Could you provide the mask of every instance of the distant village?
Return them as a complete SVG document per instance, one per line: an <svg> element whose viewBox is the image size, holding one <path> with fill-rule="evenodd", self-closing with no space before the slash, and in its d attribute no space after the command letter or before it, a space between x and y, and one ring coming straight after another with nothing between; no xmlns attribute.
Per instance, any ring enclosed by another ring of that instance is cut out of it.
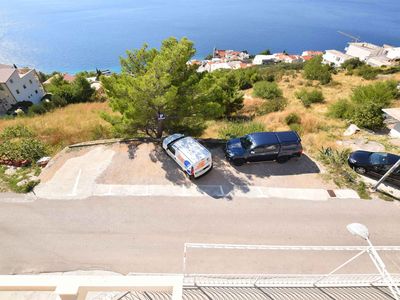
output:
<svg viewBox="0 0 400 300"><path fill-rule="evenodd" d="M323 63L331 65L335 67L340 67L346 61L352 58L357 58L369 65L374 67L391 66L395 64L400 58L400 47L396 47L388 45L379 46L371 43L361 42L352 42L345 48L345 52L334 50L319 51L311 50L304 51L301 55L284 53L275 53L268 55L256 55L252 58L247 51L224 50L214 49L212 55L212 59L198 60L193 60L189 63L193 65L198 65L198 72L211 72L222 69L238 69L247 68L253 66L270 64L282 62L285 63L299 63L307 61L318 55L322 55L323 59Z"/></svg>
<svg viewBox="0 0 400 300"><path fill-rule="evenodd" d="M214 49L210 59L198 60L191 60L188 64L194 65L198 66L197 72L211 72L223 69L230 69L232 70L277 63L299 63L307 61L318 55L322 55L323 59L323 63L331 65L335 67L339 67L346 61L352 58L357 58L366 63L374 67L391 66L397 63L400 59L400 47L396 47L387 45L380 46L365 42L350 42L343 52L335 50L318 51L310 50L304 51L301 55L284 53L275 53L266 55L260 54L253 57L246 51L241 51ZM23 102L39 103L46 94L45 86L51 82L52 78L42 83L40 82L38 74L34 69L26 68L19 68L15 65L10 65L0 64L0 114L4 114L18 103ZM96 91L102 87L98 77L88 77L87 80ZM62 76L67 82L71 82L75 79L74 75L63 73L54 76ZM112 75L109 70L101 71L101 75L106 76Z"/></svg>

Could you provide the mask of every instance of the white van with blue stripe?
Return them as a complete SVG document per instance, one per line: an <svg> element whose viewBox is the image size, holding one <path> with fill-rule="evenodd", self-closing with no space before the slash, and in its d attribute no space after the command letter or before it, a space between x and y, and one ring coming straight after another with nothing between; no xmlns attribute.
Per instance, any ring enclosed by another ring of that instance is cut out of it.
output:
<svg viewBox="0 0 400 300"><path fill-rule="evenodd" d="M182 134L174 134L167 137L163 140L162 146L169 156L174 159L190 178L197 178L203 175L212 168L212 156L209 150L199 143L198 141L191 137L187 137Z"/></svg>

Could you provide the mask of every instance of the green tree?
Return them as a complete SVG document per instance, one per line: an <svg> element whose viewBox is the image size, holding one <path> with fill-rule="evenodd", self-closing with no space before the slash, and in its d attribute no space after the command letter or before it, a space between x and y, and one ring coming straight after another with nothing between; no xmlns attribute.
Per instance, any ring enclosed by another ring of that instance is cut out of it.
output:
<svg viewBox="0 0 400 300"><path fill-rule="evenodd" d="M322 84L326 84L330 82L331 80L331 67L322 63L322 56L316 56L304 64L304 76L306 79L313 80L317 80L321 82Z"/></svg>
<svg viewBox="0 0 400 300"><path fill-rule="evenodd" d="M95 91L90 85L90 84L87 80L83 75L79 75L75 79L71 84L72 93L72 97L71 102L66 101L69 103L73 103L88 102L92 100L92 97Z"/></svg>
<svg viewBox="0 0 400 300"><path fill-rule="evenodd" d="M204 91L201 87L209 85L201 83L201 74L196 73L196 68L187 64L195 53L193 43L185 38L178 40L172 37L163 41L160 50L150 49L145 44L141 49L128 52L127 58L121 58L122 73L101 79L107 95L110 100L110 105L113 111L120 112L119 116L104 115L104 116L114 127L117 132L124 134L136 134L144 133L150 136L160 138L165 130L170 132L179 131L186 133L200 133L204 128L204 120L222 116L224 111L223 107L219 102L204 96Z"/></svg>
<svg viewBox="0 0 400 300"><path fill-rule="evenodd" d="M207 102L207 99L211 99L218 104L224 116L229 117L243 107L243 93L239 91L241 82L239 81L237 76L234 72L222 70L206 74L204 78L200 81L197 89L199 94L203 99L202 101Z"/></svg>
<svg viewBox="0 0 400 300"><path fill-rule="evenodd" d="M271 55L271 53L270 49L267 49L262 51L258 54L263 55Z"/></svg>

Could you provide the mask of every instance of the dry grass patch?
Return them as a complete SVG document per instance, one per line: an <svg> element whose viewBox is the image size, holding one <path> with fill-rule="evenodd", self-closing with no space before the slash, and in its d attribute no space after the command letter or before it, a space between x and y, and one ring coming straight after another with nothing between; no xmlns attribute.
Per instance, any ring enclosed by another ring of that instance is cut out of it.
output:
<svg viewBox="0 0 400 300"><path fill-rule="evenodd" d="M53 153L58 151L68 145L85 141L111 137L111 128L110 124L103 120L100 116L101 111L111 112L107 103L83 103L81 104L72 104L45 114L31 117L24 117L7 120L0 120L0 131L9 126L21 124L28 127L37 135L39 139L49 145Z"/></svg>

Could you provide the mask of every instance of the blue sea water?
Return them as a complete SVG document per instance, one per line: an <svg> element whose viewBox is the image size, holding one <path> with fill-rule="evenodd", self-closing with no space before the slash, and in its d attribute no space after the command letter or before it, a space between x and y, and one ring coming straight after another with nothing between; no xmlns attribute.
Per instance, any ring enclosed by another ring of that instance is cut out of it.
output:
<svg viewBox="0 0 400 300"><path fill-rule="evenodd" d="M337 33L338 29L360 37L365 41L380 44L386 43L400 46L400 0L221 0L217 1L205 0L68 0L0 0L0 63L12 63L31 66L46 72L57 70L72 73L82 70L92 70L96 68L119 70L119 56L124 55L126 49L138 48L145 42L157 48L162 40L170 36L181 37L185 36L194 41L197 52L196 57L201 58L211 52L213 47L232 49L245 49L254 54L266 48L276 51L286 51L299 54L303 50L343 49L349 39Z"/></svg>

